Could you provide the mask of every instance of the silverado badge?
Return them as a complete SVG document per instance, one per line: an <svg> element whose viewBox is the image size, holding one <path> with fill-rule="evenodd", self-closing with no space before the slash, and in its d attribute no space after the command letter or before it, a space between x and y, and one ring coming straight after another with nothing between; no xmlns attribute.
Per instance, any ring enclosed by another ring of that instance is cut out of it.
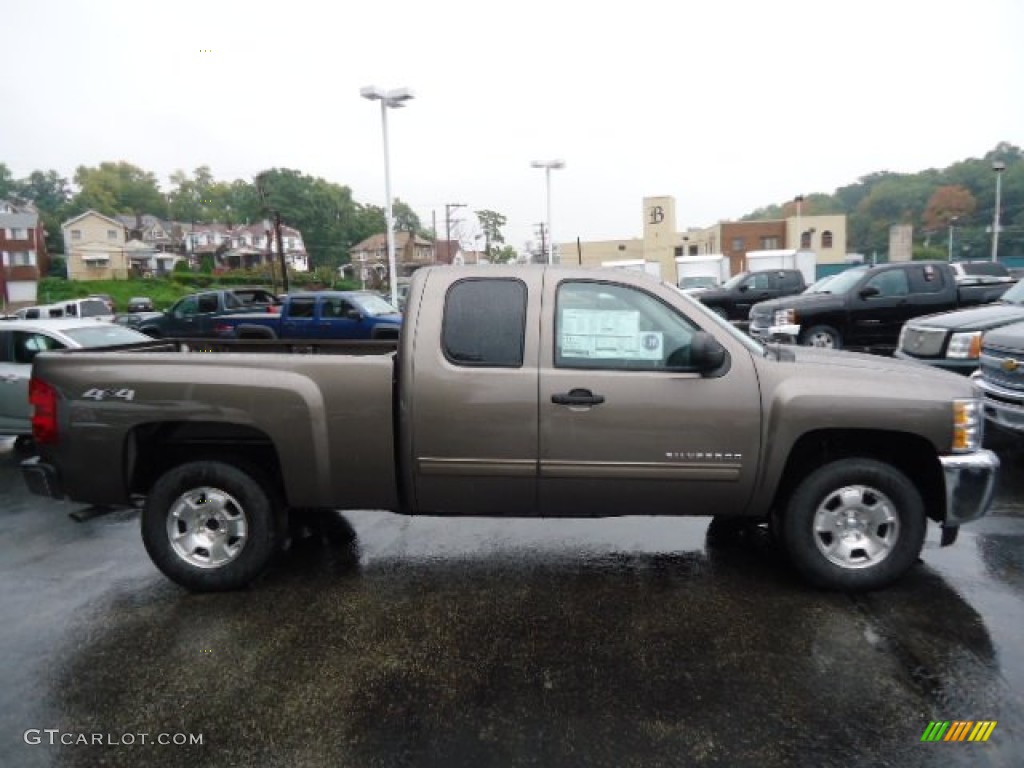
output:
<svg viewBox="0 0 1024 768"><path fill-rule="evenodd" d="M1004 371L1011 372L1015 371L1020 367L1020 363L1015 359L1010 358L1005 360L1001 364L1001 366Z"/></svg>

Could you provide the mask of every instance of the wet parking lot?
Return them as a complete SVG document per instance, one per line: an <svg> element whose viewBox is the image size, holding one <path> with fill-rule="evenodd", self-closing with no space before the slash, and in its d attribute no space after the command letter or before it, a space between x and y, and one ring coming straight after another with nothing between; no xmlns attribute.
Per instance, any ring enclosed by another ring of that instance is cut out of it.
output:
<svg viewBox="0 0 1024 768"><path fill-rule="evenodd" d="M190 595L160 576L142 549L136 510L120 510L78 524L68 516L83 507L32 497L23 489L10 441L0 441L0 666L0 766L593 766L767 765L1018 766L1024 761L1024 447L1000 437L993 442L1003 461L1000 492L991 516L964 529L956 546L940 550L933 526L921 563L895 588L855 597L807 589L762 536L722 543L707 540L708 519L625 518L569 521L406 518L370 511L347 515L356 535L350 546L301 541L252 589L230 594ZM996 721L986 743L921 743L930 721Z"/></svg>

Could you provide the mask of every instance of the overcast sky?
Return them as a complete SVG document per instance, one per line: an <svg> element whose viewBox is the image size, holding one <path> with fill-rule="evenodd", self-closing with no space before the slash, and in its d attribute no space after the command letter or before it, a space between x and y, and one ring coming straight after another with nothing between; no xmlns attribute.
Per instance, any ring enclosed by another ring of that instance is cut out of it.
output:
<svg viewBox="0 0 1024 768"><path fill-rule="evenodd" d="M77 166L124 159L156 174L165 185L171 171L209 165L218 180L248 179L268 167L288 167L351 187L358 202L384 204L380 110L359 96L360 86L410 87L417 96L405 109L389 111L392 190L429 225L434 211L442 233L445 202L492 209L507 215L506 238L518 248L545 217L544 171L530 168L531 160L565 159L566 168L552 173L553 227L557 241L640 237L643 196L674 195L679 227L706 226L803 193L830 192L874 171L914 172L982 155L1001 141L1024 145L1024 2L1020 0L862 0L846 3L817 0L730 0L609 3L563 1L473 2L408 0L331 2L40 0L6 0L0 10L0 157L19 178L36 169L55 169L70 178Z"/></svg>

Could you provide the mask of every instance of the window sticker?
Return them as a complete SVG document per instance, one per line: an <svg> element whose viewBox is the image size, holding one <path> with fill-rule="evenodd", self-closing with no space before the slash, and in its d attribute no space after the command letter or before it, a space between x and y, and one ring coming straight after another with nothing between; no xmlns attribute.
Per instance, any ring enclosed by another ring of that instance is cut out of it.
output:
<svg viewBox="0 0 1024 768"><path fill-rule="evenodd" d="M583 358L641 360L663 360L663 333L659 331L640 331L640 314L635 311L612 310L566 309L562 311L560 334L561 355L566 358Z"/></svg>

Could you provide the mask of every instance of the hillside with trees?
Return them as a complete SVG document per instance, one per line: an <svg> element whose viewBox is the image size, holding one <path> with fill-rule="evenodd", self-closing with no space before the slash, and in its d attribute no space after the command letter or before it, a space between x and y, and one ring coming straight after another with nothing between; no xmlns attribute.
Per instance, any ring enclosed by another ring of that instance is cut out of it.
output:
<svg viewBox="0 0 1024 768"><path fill-rule="evenodd" d="M911 175L883 171L871 174L830 194L818 193L805 195L801 210L804 215L827 214L846 214L848 218L848 251L883 256L888 250L889 227L896 224L911 224L914 228L915 255L946 258L950 224L954 227L955 258L989 257L995 205L996 179L993 162L1005 163L1001 184L999 256L1024 258L1024 155L1019 147L1003 142L980 158L962 160L944 169L929 169ZM795 214L795 201L756 209L742 219L784 218Z"/></svg>

